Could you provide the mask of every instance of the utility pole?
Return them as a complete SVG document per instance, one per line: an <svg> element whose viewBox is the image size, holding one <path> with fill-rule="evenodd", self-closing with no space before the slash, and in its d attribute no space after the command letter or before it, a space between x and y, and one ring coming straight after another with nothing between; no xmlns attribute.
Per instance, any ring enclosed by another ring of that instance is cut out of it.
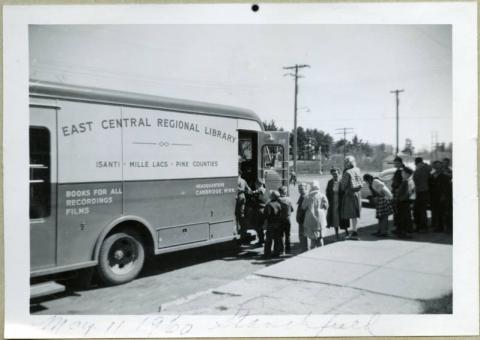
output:
<svg viewBox="0 0 480 340"><path fill-rule="evenodd" d="M438 131L431 131L431 158L432 158L431 162L433 163L434 160L438 160Z"/></svg>
<svg viewBox="0 0 480 340"><path fill-rule="evenodd" d="M294 66L283 67L283 69L288 70L295 70L295 73L290 73L283 75L286 76L286 75L293 76L295 79L295 88L294 111L294 123L293 154L293 163L294 161L293 167L296 174L297 171L297 152L298 154L297 145L297 107L298 85L298 78L304 78L298 74L298 70L302 68L306 68L306 67L310 68L310 66L306 64L302 64L302 65L295 64Z"/></svg>
<svg viewBox="0 0 480 340"><path fill-rule="evenodd" d="M354 130L353 128L349 128L343 127L345 128L340 128L336 129L336 134L340 134L343 135L344 145L344 160L346 156L346 146L347 142L346 138L347 134L350 134L354 132Z"/></svg>
<svg viewBox="0 0 480 340"><path fill-rule="evenodd" d="M395 93L396 97L396 151L395 155L398 155L399 151L399 93L404 92L403 88L402 90L397 89L393 91L390 91L390 93Z"/></svg>

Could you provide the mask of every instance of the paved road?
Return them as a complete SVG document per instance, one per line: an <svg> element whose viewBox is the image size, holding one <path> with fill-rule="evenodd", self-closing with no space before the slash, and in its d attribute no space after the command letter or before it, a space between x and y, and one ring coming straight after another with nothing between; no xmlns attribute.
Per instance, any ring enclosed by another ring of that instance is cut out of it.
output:
<svg viewBox="0 0 480 340"><path fill-rule="evenodd" d="M403 240L393 237L379 239L364 232L360 241L352 241L338 242L303 253L289 260L261 269L252 275L205 292L171 302L164 306L161 314L180 314L184 313L200 315L261 315L302 314L306 315L327 314L417 314L427 312L425 300L434 301L442 300L452 292L452 235L441 233L415 234L410 240ZM442 312L451 313L451 301L449 306L444 304Z"/></svg>
<svg viewBox="0 0 480 340"><path fill-rule="evenodd" d="M241 279L262 268L282 261L298 253L298 227L296 223L292 223L291 239L294 243L291 255L284 256L279 259L267 260L261 259L263 250L252 245L243 246L238 254L229 245L225 245L201 248L158 256L150 260L139 278L132 282L120 286L108 287L94 286L87 290L68 287L67 292L40 300L31 305L31 312L37 314L144 314L160 312L163 304L182 297L218 287L235 280ZM363 209L361 225L370 225L376 223L373 209ZM315 178L320 181L321 189L324 190L329 176L302 176L299 180L310 181ZM291 185L291 197L294 203L298 198L298 190ZM333 230L327 230L326 235L333 235Z"/></svg>

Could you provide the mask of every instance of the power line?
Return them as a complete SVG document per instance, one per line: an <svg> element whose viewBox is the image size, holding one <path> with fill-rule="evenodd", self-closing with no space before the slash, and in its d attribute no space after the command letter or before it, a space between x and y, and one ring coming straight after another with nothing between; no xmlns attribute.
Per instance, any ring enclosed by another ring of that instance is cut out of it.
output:
<svg viewBox="0 0 480 340"><path fill-rule="evenodd" d="M293 160L294 164L293 165L295 173L297 170L296 164L297 158L297 107L298 85L298 78L301 78L302 76L298 74L298 70L302 68L310 68L310 66L306 64L294 64L296 65L292 66L283 67L283 69L288 70L295 70L295 73L290 73L283 75L286 76L293 76L295 79L295 88L294 111L294 133Z"/></svg>
<svg viewBox="0 0 480 340"><path fill-rule="evenodd" d="M349 128L343 127L343 128L334 129L339 132L336 132L336 134L343 134L344 146L344 159L346 156L346 148L347 142L346 138L347 134L351 134L354 133L354 129L353 128Z"/></svg>

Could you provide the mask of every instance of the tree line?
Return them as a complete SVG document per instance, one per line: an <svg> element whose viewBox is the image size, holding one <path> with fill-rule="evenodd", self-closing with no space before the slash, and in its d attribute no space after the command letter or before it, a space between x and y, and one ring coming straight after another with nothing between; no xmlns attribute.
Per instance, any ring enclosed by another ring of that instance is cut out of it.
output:
<svg viewBox="0 0 480 340"><path fill-rule="evenodd" d="M356 135L350 140L341 139L336 141L334 139L331 135L315 128L313 129L305 129L301 126L297 128L297 138L298 156L300 160L310 160L321 156L328 159L332 155L342 153L355 154L360 153L369 157L373 155L374 150L368 142L361 139ZM283 131L283 129L277 126L274 120L262 122L266 131ZM290 145L293 145L293 130L290 136Z"/></svg>
<svg viewBox="0 0 480 340"><path fill-rule="evenodd" d="M298 160L321 160L323 169L328 171L331 167L337 167L342 168L343 164L344 154L354 155L360 168L375 170L383 169L386 160L394 154L394 150L393 146L385 143L379 144L371 144L355 135L350 140L341 138L336 140L329 134L315 128L312 129L300 127L297 127L297 140ZM452 144L438 143L431 151L421 150L416 150L411 140L406 138L404 147L400 149L403 154L411 156L420 155L428 159L438 159L442 153L446 152L451 154L452 148ZM283 131L283 128L279 127L274 120L262 122L266 131ZM293 156L293 129L290 135L290 155Z"/></svg>

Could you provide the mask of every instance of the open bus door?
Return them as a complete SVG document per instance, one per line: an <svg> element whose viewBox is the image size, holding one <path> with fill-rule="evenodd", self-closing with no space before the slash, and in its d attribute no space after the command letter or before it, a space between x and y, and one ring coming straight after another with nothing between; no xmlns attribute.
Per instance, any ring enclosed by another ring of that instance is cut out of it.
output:
<svg viewBox="0 0 480 340"><path fill-rule="evenodd" d="M277 190L281 186L286 186L288 191L289 183L289 132L279 131L269 131L267 132L258 132L258 155L259 167L258 176L265 180L266 188L268 190Z"/></svg>

